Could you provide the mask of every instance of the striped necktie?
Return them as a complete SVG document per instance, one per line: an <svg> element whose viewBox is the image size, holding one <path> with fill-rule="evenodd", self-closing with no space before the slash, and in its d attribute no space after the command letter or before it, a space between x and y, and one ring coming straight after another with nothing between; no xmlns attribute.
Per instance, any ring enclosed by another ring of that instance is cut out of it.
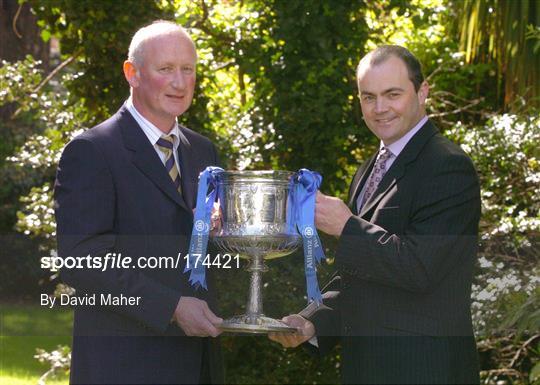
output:
<svg viewBox="0 0 540 385"><path fill-rule="evenodd" d="M174 146L174 136L172 135L162 136L158 139L156 143L158 147L165 155L165 166L168 173L170 177L177 189L180 194L182 194L181 181L181 176L178 168L176 164L173 152Z"/></svg>
<svg viewBox="0 0 540 385"><path fill-rule="evenodd" d="M380 150L372 171L366 184L366 189L362 201L362 208L368 200L372 197L376 190L380 182L384 176L386 172L386 163L389 158L394 154L385 147L382 147Z"/></svg>

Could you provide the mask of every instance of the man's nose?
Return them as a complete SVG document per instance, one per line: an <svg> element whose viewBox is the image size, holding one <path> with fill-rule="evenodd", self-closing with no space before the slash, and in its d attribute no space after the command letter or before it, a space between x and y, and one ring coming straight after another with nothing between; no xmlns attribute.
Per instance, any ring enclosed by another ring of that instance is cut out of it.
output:
<svg viewBox="0 0 540 385"><path fill-rule="evenodd" d="M375 113L382 113L386 112L387 108L387 105L384 99L379 97L377 98L376 99L374 109Z"/></svg>
<svg viewBox="0 0 540 385"><path fill-rule="evenodd" d="M187 83L185 77L185 76L181 69L177 71L175 71L172 81L172 86L177 89L183 89L185 88Z"/></svg>

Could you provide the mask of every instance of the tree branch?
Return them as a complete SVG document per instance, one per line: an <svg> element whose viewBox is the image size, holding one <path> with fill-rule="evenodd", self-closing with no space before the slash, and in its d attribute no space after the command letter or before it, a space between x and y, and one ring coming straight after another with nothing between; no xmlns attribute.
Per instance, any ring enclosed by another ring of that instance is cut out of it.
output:
<svg viewBox="0 0 540 385"><path fill-rule="evenodd" d="M48 82L64 68L75 60L80 54L83 50L78 50L71 56L65 60L61 63L44 78L36 88L31 91L31 93L36 93L40 91ZM16 118L22 110L22 105L12 114L11 119Z"/></svg>
<svg viewBox="0 0 540 385"><path fill-rule="evenodd" d="M16 36L20 39L22 38L22 35L18 32L16 24L21 12L24 2L22 2L20 3L12 22L12 28Z"/></svg>
<svg viewBox="0 0 540 385"><path fill-rule="evenodd" d="M455 114L462 112L468 111L471 108L477 105L484 100L484 97L480 97L480 98L472 100L469 104L459 108L457 108L451 111L442 112L430 114L430 118L436 117L440 117Z"/></svg>
<svg viewBox="0 0 540 385"><path fill-rule="evenodd" d="M78 50L71 56L58 65L55 69L48 74L46 78L42 80L42 82L31 92L36 93L45 85L59 72L68 65L72 62L79 56L82 51L83 50Z"/></svg>
<svg viewBox="0 0 540 385"><path fill-rule="evenodd" d="M525 350L528 345L532 343L535 339L540 338L540 334L536 334L523 343L519 349L516 352L509 365L510 368L514 366L522 351Z"/></svg>

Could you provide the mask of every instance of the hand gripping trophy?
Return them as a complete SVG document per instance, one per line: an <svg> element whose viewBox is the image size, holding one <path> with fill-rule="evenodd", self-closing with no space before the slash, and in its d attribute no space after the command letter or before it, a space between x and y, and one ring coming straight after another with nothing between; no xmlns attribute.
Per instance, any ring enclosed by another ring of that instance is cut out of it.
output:
<svg viewBox="0 0 540 385"><path fill-rule="evenodd" d="M303 243L308 301L322 302L316 274L316 265L325 257L314 223L315 195L321 183L321 176L317 173L304 169L295 173L287 171L228 171L215 167L209 167L200 174L196 210L190 248L190 254L185 272L190 272L190 281L193 286L206 288L204 265L194 263L196 256L205 255L209 238L224 252L238 254L250 261L247 268L251 275L246 313L226 320L219 326L223 331L248 333L291 332L296 331L282 322L264 315L261 295L262 273L268 270L264 261L293 253ZM221 228L214 234L210 235L210 217L213 205L217 200L220 206Z"/></svg>

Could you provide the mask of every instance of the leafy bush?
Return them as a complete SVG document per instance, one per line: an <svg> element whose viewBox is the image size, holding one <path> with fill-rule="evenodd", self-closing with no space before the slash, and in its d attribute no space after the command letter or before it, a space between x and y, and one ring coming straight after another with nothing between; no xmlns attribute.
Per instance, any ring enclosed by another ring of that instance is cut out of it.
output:
<svg viewBox="0 0 540 385"><path fill-rule="evenodd" d="M458 124L451 134L471 156L476 166L481 180L483 214L482 212L479 269L473 287L472 311L482 359L482 375L484 383L491 384L502 382L522 384L535 381L540 370L539 358L540 348L540 277L539 261L540 257L540 195L538 189L540 178L539 150L540 134L540 119L538 111L532 110L521 115L511 114L495 115L482 127L470 127L464 124Z"/></svg>

